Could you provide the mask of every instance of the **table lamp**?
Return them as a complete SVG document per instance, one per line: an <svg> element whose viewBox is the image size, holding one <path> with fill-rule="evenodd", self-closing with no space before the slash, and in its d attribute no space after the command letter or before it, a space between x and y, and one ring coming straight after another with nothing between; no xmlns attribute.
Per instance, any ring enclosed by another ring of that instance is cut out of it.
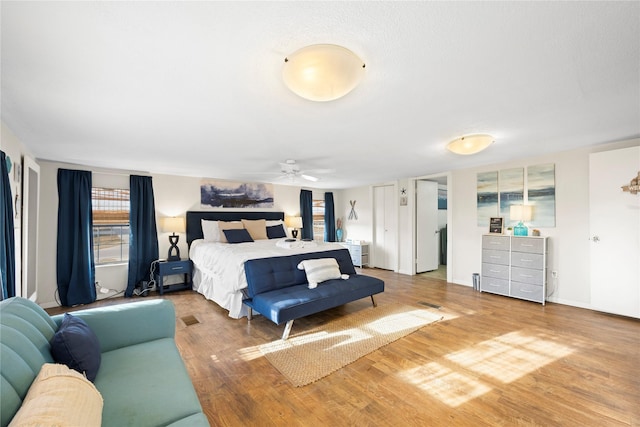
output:
<svg viewBox="0 0 640 427"><path fill-rule="evenodd" d="M293 238L297 239L298 234L298 230L302 228L303 227L302 218L303 217L297 216L293 217L287 217L287 226L292 229L292 234Z"/></svg>
<svg viewBox="0 0 640 427"><path fill-rule="evenodd" d="M169 248L167 260L172 261L180 260L180 252L177 244L179 240L179 235L176 235L176 233L184 233L186 229L185 226L185 222L184 218L180 217L167 217L163 219L163 231L174 233L169 236L170 248Z"/></svg>
<svg viewBox="0 0 640 427"><path fill-rule="evenodd" d="M510 205L510 219L519 221L517 225L513 229L513 236L528 236L528 227L524 223L532 220L532 205Z"/></svg>

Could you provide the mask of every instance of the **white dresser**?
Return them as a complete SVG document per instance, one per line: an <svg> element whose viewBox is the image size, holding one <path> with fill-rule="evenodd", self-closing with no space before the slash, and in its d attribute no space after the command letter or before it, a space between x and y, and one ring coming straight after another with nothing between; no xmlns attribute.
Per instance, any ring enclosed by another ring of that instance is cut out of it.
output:
<svg viewBox="0 0 640 427"><path fill-rule="evenodd" d="M546 299L547 242L548 238L531 236L527 237L496 235L483 235L482 242L482 273L480 291L489 292L532 301L544 304Z"/></svg>
<svg viewBox="0 0 640 427"><path fill-rule="evenodd" d="M361 268L369 265L369 247L368 243L360 243L344 242L340 242L340 244L349 250L353 264Z"/></svg>

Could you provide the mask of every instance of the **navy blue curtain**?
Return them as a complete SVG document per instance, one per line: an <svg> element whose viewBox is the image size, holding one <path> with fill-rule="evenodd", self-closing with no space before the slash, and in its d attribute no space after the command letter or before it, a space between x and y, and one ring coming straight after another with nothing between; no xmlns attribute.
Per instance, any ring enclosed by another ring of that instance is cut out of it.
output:
<svg viewBox="0 0 640 427"><path fill-rule="evenodd" d="M324 199L325 203L324 224L324 241L329 242L335 242L336 240L335 215L333 193L331 192L325 192Z"/></svg>
<svg viewBox="0 0 640 427"><path fill-rule="evenodd" d="M136 286L144 279L149 279L151 263L158 259L158 245L152 177L147 176L130 175L130 240L129 253L128 282L125 297L131 297Z"/></svg>
<svg viewBox="0 0 640 427"><path fill-rule="evenodd" d="M312 191L306 190L301 190L300 195L300 210L302 219L303 227L301 235L301 239L313 239L313 198Z"/></svg>
<svg viewBox="0 0 640 427"><path fill-rule="evenodd" d="M60 300L63 306L70 306L90 303L96 301L95 278L95 269L93 248L92 193L92 174L88 171L58 169L57 181L58 185L58 217L57 240L57 283Z"/></svg>
<svg viewBox="0 0 640 427"><path fill-rule="evenodd" d="M6 153L0 150L0 172L1 176L0 189L0 199L2 206L0 213L2 217L0 227L1 236L0 247L0 268L1 300L15 296L15 250L13 210L13 204L11 188L9 178L9 172L6 161Z"/></svg>

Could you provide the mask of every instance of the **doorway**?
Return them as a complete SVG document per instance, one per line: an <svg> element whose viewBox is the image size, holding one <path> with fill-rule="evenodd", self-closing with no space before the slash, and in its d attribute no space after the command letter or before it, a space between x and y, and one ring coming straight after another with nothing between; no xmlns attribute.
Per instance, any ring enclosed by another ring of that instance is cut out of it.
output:
<svg viewBox="0 0 640 427"><path fill-rule="evenodd" d="M448 194L449 188L447 175L421 178L416 180L415 243L415 272L425 277L447 280L449 275L447 258L448 246L449 199Z"/></svg>
<svg viewBox="0 0 640 427"><path fill-rule="evenodd" d="M589 175L589 208L591 304L594 309L610 313L640 318L640 267L638 263L640 256L640 194L622 190L620 186L627 185L640 174L640 146L595 153L590 154Z"/></svg>

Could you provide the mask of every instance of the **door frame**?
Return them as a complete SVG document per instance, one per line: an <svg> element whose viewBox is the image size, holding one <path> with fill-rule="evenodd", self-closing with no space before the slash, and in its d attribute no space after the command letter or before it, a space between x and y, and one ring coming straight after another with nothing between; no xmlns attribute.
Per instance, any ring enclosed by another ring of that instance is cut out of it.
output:
<svg viewBox="0 0 640 427"><path fill-rule="evenodd" d="M411 247L411 274L416 276L416 259L417 253L416 248L417 240L416 236L417 230L417 205L415 202L416 193L415 195L416 181L423 180L434 180L438 178L446 177L447 199L447 282L452 283L453 277L453 268L454 268L451 243L454 230L453 223L453 211L454 205L452 196L453 190L452 172L450 172L436 174L426 175L410 179L408 187L411 194L409 194L410 199L414 200L413 207L410 211L411 234L412 238Z"/></svg>

